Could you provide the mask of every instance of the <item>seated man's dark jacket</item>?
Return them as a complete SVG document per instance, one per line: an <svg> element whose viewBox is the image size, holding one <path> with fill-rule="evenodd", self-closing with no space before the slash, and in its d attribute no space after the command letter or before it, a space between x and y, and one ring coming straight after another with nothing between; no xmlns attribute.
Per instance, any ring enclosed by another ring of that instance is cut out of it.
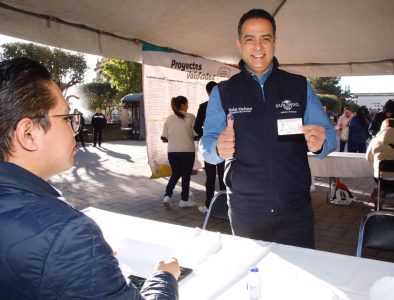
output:
<svg viewBox="0 0 394 300"><path fill-rule="evenodd" d="M112 254L112 249L106 242L98 225L92 220L79 211L72 208L50 184L22 168L10 163L0 162L0 299L108 299L178 299L178 288L176 279L168 272L158 271L146 282L141 295L132 284L128 285L118 266L118 261Z"/></svg>

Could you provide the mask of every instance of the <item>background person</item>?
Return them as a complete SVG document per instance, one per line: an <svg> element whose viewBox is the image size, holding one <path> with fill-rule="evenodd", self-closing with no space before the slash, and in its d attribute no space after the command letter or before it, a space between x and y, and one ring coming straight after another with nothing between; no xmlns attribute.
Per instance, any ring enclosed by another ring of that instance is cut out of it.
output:
<svg viewBox="0 0 394 300"><path fill-rule="evenodd" d="M373 163L374 171L374 179L376 183L378 182L379 172L379 165L380 161L385 160L394 160L394 118L390 118L383 121L381 126L381 130L377 134L371 141L369 145L367 150L366 155L367 160ZM390 188L392 191L393 187L393 181L389 182L382 180L381 183L382 196L384 197L384 190ZM371 194L371 199L377 209L377 188L374 188ZM394 181L394 173L383 173L382 176L384 178L389 178Z"/></svg>
<svg viewBox="0 0 394 300"><path fill-rule="evenodd" d="M173 194L173 191L179 179L182 177L182 186L181 199L178 205L182 208L195 206L197 203L189 199L190 180L195 158L195 151L194 136L196 135L193 129L195 118L193 114L187 113L188 107L188 101L186 97L182 96L178 96L171 99L171 107L174 113L167 118L164 125L161 138L163 142L168 142L168 159L172 170L172 174L166 188L163 203L164 207L169 208L170 204L169 203Z"/></svg>
<svg viewBox="0 0 394 300"><path fill-rule="evenodd" d="M75 136L76 143L81 142L83 148L84 146L85 148L85 144L83 134L83 130L85 123L85 121L82 113L77 110L79 109L74 109L74 114L79 114L80 129L79 133Z"/></svg>
<svg viewBox="0 0 394 300"><path fill-rule="evenodd" d="M352 113L349 107L344 107L344 112L339 118L335 128L337 130L340 142L340 152L344 152L344 150L348 140L348 135L349 131L348 127L350 120L352 116ZM347 131L347 138L346 136L342 134L344 130Z"/></svg>
<svg viewBox="0 0 394 300"><path fill-rule="evenodd" d="M141 294L133 284L127 284L111 248L104 239L102 232L94 221L70 205L57 189L53 187L47 182L49 178L72 167L77 149L74 137L78 131L78 122L70 122L79 115L69 114L68 104L59 88L51 78L49 73L43 66L29 59L19 58L0 63L0 233L0 299L169 299L178 299L178 290L177 279L180 274L178 262L174 259L159 263L153 276L147 280Z"/></svg>
<svg viewBox="0 0 394 300"><path fill-rule="evenodd" d="M93 129L94 141L94 145L92 146L96 147L97 141L99 146L100 148L101 146L102 140L102 136L103 130L105 126L107 123L107 121L104 115L104 114L101 113L101 109L100 108L96 108L96 112L95 113L92 117L91 122Z"/></svg>
<svg viewBox="0 0 394 300"><path fill-rule="evenodd" d="M206 175L205 187L206 189L206 198L205 205L198 208L200 212L205 213L207 212L214 194L215 189L216 175L217 172L218 177L220 191L226 190L226 187L223 181L224 171L224 161L215 165L208 162L204 160L204 168ZM206 101L199 105L199 107L194 127L194 131L198 134L198 140L203 136L203 130L207 107L209 101ZM209 97L213 88L213 87L217 86L217 82L211 81L206 84L206 90Z"/></svg>
<svg viewBox="0 0 394 300"><path fill-rule="evenodd" d="M240 67L241 72L220 83L213 89L209 100L204 128L204 135L200 141L203 156L206 161L215 164L227 159L225 170L225 182L227 186L229 209L229 215L233 233L240 236L304 247L314 248L314 220L310 194L311 176L308 162L307 151L315 152L318 158L322 158L336 148L336 139L335 132L318 98L304 77L280 70L278 61L274 56L276 44L276 27L274 18L263 9L253 9L242 16L239 22L237 45L241 55ZM290 126L288 119L304 124L297 135L278 135L278 120ZM226 114L231 117L226 123Z"/></svg>
<svg viewBox="0 0 394 300"><path fill-rule="evenodd" d="M364 107L359 107L356 112L356 115L352 117L349 123L349 129L348 148L348 152L359 153L365 153L366 151L367 140L369 137L368 129L370 124L366 116L366 111Z"/></svg>
<svg viewBox="0 0 394 300"><path fill-rule="evenodd" d="M375 136L380 130L382 122L387 118L390 118L394 116L394 100L390 98L385 104L383 108L382 112L377 113L370 124L369 131L372 136Z"/></svg>

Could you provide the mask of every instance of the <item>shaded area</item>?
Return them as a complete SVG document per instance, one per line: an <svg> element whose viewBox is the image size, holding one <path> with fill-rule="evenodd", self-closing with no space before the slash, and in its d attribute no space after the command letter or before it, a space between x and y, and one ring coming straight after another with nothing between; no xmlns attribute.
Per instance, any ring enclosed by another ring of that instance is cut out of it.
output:
<svg viewBox="0 0 394 300"><path fill-rule="evenodd" d="M191 227L202 227L205 214L201 214L196 208L181 208L177 206L180 199L180 181L175 189L170 205L171 209L163 208L162 203L165 187L169 178L149 179L151 172L147 162L146 146L144 141L116 141L103 143L101 148L88 147L80 149L75 158L75 166L70 170L58 176L54 177L51 181L78 210L89 206L138 217ZM370 212L373 207L372 203L368 203L370 198L370 193L374 185L373 179L343 179L357 200L348 206L335 206L327 203L328 178L316 178L316 190L312 192L312 198L315 215L315 225L316 248L321 250L355 256L356 251L357 239L360 222L364 216ZM191 178L190 198L203 206L205 199L205 175L203 169ZM226 220L212 218L208 225L208 230L231 234ZM364 256L382 259L394 262L394 254L381 251L367 251ZM386 201L386 209L394 205L393 196Z"/></svg>

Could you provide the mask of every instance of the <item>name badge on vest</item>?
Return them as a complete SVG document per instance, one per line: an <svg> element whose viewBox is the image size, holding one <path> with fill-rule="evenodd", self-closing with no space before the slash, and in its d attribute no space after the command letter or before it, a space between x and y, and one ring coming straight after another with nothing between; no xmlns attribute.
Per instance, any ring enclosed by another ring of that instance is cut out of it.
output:
<svg viewBox="0 0 394 300"><path fill-rule="evenodd" d="M288 135L299 134L303 134L302 127L302 118L294 118L290 119L278 119L277 122L278 131L278 135Z"/></svg>

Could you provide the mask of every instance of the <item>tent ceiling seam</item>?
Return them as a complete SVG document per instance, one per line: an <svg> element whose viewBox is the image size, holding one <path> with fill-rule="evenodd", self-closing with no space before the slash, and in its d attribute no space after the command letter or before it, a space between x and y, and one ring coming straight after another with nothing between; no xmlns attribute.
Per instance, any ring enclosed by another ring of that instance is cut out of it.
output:
<svg viewBox="0 0 394 300"><path fill-rule="evenodd" d="M284 67L295 66L338 66L355 65L370 64L387 63L391 63L393 66L394 68L394 57L393 59L389 59L376 61L356 62L340 63L311 63L291 64L282 64L281 62L280 66L286 66Z"/></svg>
<svg viewBox="0 0 394 300"><path fill-rule="evenodd" d="M287 1L288 0L283 0L276 9L273 13L272 15L275 19L276 16L282 8L282 7Z"/></svg>
<svg viewBox="0 0 394 300"><path fill-rule="evenodd" d="M96 33L99 35L105 35L122 40L129 41L127 42L132 42L138 45L142 43L143 41L138 39L128 38L124 37L108 32L93 28L83 24L77 24L66 21L59 18L47 15L30 12L20 9L1 3L0 4L0 8L2 8L20 13L26 15L32 16L38 18L43 19L47 21L47 27L51 27L51 22L55 22L68 26Z"/></svg>

